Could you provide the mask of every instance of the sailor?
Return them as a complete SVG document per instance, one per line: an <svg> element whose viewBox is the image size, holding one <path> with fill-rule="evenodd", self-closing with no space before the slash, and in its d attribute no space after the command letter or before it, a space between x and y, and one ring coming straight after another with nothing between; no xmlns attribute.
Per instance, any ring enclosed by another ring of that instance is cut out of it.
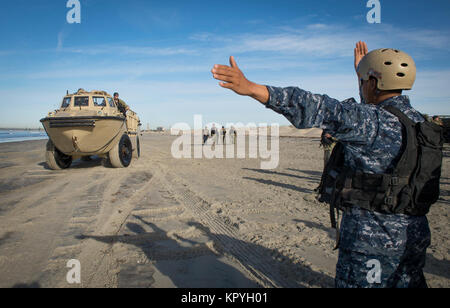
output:
<svg viewBox="0 0 450 308"><path fill-rule="evenodd" d="M443 127L444 125L442 121L439 116L435 115L437 116L433 116L432 120L433 122L434 123L438 125Z"/></svg>
<svg viewBox="0 0 450 308"><path fill-rule="evenodd" d="M203 145L205 145L210 135L210 131L209 131L208 127L205 127L203 130Z"/></svg>
<svg viewBox="0 0 450 308"><path fill-rule="evenodd" d="M123 100L122 101L119 97L119 93L115 92L114 95L114 100L116 104L119 109L120 113L121 111L126 117L126 112L131 109L129 107Z"/></svg>
<svg viewBox="0 0 450 308"><path fill-rule="evenodd" d="M237 132L234 126L231 126L229 134L229 137L232 144L236 144Z"/></svg>
<svg viewBox="0 0 450 308"><path fill-rule="evenodd" d="M219 132L215 125L216 124L213 124L211 130L212 145L215 146L217 143L218 145L219 137Z"/></svg>
<svg viewBox="0 0 450 308"><path fill-rule="evenodd" d="M282 88L257 84L247 80L239 68L234 58L230 56L230 66L214 65L212 72L214 78L221 81L219 85L238 94L252 97L270 109L285 116L294 126L300 129L316 127L324 129L339 142L335 149L336 153L341 153L343 170L336 174L327 174L346 180L346 174L353 175L358 173L369 179L378 179L390 170L397 170L398 159L402 153L402 146L406 143L409 149L414 149L409 141L411 130L403 131L403 122L409 121L414 125L422 125L424 118L412 107L408 96L402 95L402 91L411 89L415 80L416 68L413 59L405 53L396 49L379 49L368 53L367 44L358 42L354 51L355 63L361 94L361 105L352 98L341 102L326 95L313 94L297 87ZM407 214L415 210L408 207L415 204L407 193L405 177L385 176L389 181L378 188L370 186L370 180L361 184L360 191L353 187L356 183L344 181L342 185L350 184L350 192L359 191L363 197L373 190L381 189L381 193L375 196L388 194L386 186L393 191L399 187L405 189L402 198L396 196L368 202L357 201L357 194L345 197L343 190L333 190L334 201L342 201L339 205L344 211L340 233L339 257L336 270L335 287L427 287L423 272L427 248L430 244L430 231L426 215L430 205L436 201L435 190L422 210L416 209L416 215ZM434 172L433 190L439 184L440 164ZM403 211L395 207L400 201L405 202ZM427 163L439 163L439 153L433 151L436 155L436 161ZM433 124L425 122L424 126ZM396 213L389 213L389 209Z"/></svg>
<svg viewBox="0 0 450 308"><path fill-rule="evenodd" d="M221 131L222 140L222 144L225 144L226 143L226 139L227 131L225 127L223 125Z"/></svg>

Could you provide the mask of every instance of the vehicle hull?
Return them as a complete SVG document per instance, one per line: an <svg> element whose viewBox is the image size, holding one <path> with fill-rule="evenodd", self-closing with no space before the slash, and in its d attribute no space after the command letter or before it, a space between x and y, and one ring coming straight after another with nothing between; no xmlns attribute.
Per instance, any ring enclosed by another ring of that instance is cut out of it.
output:
<svg viewBox="0 0 450 308"><path fill-rule="evenodd" d="M67 155L74 156L80 156L100 155L107 154L119 141L123 134L127 133L127 126L125 117L115 116L73 116L71 117L50 117L42 119L41 121L48 135L58 150Z"/></svg>

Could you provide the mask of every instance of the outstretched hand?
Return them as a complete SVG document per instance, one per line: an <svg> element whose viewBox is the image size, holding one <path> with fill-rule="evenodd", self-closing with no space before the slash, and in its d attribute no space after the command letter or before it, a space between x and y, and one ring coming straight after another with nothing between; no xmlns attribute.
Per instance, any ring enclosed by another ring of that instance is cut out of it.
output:
<svg viewBox="0 0 450 308"><path fill-rule="evenodd" d="M368 53L368 48L366 43L361 41L360 40L357 44L356 42L356 47L354 50L354 59L355 71L357 71L358 66L363 57Z"/></svg>
<svg viewBox="0 0 450 308"><path fill-rule="evenodd" d="M221 81L219 84L221 87L233 90L236 93L240 95L250 96L264 104L269 100L269 93L267 87L253 83L247 79L239 68L233 56L230 56L230 66L216 64L211 71L214 78Z"/></svg>
<svg viewBox="0 0 450 308"><path fill-rule="evenodd" d="M213 77L218 80L223 81L218 84L224 88L230 89L240 95L251 95L251 82L247 79L239 68L233 56L230 56L230 66L222 65L215 65L211 72L213 73Z"/></svg>

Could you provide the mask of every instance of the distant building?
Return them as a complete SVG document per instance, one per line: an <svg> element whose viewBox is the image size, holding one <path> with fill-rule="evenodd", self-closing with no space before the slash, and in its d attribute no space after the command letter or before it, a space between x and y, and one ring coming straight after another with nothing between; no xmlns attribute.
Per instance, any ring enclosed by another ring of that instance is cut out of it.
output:
<svg viewBox="0 0 450 308"><path fill-rule="evenodd" d="M165 131L164 127L157 127L156 131L159 132L164 132Z"/></svg>

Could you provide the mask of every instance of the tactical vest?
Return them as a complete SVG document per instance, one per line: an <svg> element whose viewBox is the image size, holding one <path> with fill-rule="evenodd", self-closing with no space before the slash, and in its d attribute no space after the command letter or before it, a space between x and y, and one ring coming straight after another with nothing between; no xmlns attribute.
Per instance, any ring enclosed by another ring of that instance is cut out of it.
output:
<svg viewBox="0 0 450 308"><path fill-rule="evenodd" d="M438 200L440 191L439 187L443 154L442 150L444 141L442 128L435 124L427 121L419 123L415 123L399 110L393 107L389 106L384 108L397 117L402 125L402 145L399 156L394 161L394 166L382 174L371 174L354 171L344 165L345 156L343 144L338 142L324 171L319 189L319 201L329 203L331 223L333 228L339 229L335 214L350 207L355 206L372 211L388 214L403 214L415 216L425 215L429 212L430 206Z"/></svg>

